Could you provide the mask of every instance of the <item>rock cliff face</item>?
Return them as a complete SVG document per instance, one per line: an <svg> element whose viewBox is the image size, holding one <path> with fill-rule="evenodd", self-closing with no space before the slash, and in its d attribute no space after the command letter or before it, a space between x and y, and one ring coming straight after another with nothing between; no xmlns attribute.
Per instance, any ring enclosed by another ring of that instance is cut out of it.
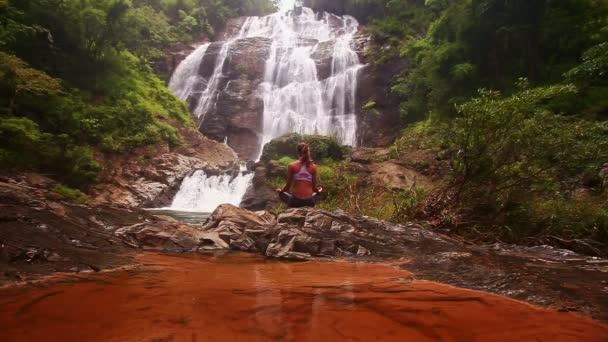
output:
<svg viewBox="0 0 608 342"><path fill-rule="evenodd" d="M178 191L183 179L192 172L199 169L212 170L224 169L233 165L237 160L236 154L224 144L205 138L198 132L192 129L176 125L179 129L184 141L182 146L172 148L166 144L157 144L142 148L130 154L107 154L98 156L104 168L101 173L96 184L87 191L95 203L105 203L135 207L157 207L170 204L174 194Z"/></svg>
<svg viewBox="0 0 608 342"><path fill-rule="evenodd" d="M263 127L263 115L264 107L263 100L257 95L257 90L264 77L265 63L270 51L271 40L257 37L238 40L230 46L224 70L224 78L219 86L220 92L217 98L216 107L204 116L200 123L201 132L212 139L219 141L227 140L229 144L241 158L251 160L257 158Z"/></svg>
<svg viewBox="0 0 608 342"><path fill-rule="evenodd" d="M376 67L368 66L360 73L359 84L357 92L357 101L359 108L361 108L358 118L358 138L361 146L370 147L386 147L393 143L404 126L400 119L399 104L399 100L390 95L390 86L392 78L407 64L403 61L399 61Z"/></svg>

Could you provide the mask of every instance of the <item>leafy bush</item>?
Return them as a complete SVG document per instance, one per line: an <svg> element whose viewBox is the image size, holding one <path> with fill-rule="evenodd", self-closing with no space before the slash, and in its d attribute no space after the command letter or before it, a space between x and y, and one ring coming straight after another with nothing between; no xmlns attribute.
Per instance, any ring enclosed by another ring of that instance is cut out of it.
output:
<svg viewBox="0 0 608 342"><path fill-rule="evenodd" d="M576 174L586 170L598 172L601 165L608 157L608 126L600 122L591 122L553 114L543 106L550 99L574 92L575 88L568 84L538 88L525 88L511 96L503 98L498 92L482 91L480 97L458 107L462 117L455 119L451 129L447 131L445 143L451 152L454 175L454 184L460 191L475 193L477 189L498 200L507 201L515 195L538 191L555 189L562 173Z"/></svg>
<svg viewBox="0 0 608 342"><path fill-rule="evenodd" d="M277 160L278 163L282 166L286 167L290 164L296 161L296 159L288 156L284 156Z"/></svg>
<svg viewBox="0 0 608 342"><path fill-rule="evenodd" d="M68 200L77 203L81 204L85 204L90 199L80 191L76 189L71 188L61 184L59 184L52 189L52 191L62 196Z"/></svg>
<svg viewBox="0 0 608 342"><path fill-rule="evenodd" d="M3 0L0 4L0 115L0 168L43 170L71 186L81 187L95 180L100 167L94 159L93 149L120 152L164 141L174 146L182 143L178 130L167 123L193 126L186 104L175 98L150 67L149 62L161 56L163 51L179 38L187 40L200 37L205 32L211 34L222 26L228 17L258 11L269 11L271 3L266 0L112 0L92 1L70 0L33 0L29 1Z"/></svg>
<svg viewBox="0 0 608 342"><path fill-rule="evenodd" d="M343 159L346 147L340 145L335 138L320 136L293 134L289 134L282 137L277 138L273 140L265 146L261 159L262 161L267 162L271 160L277 160L285 156L296 156L297 145L301 142L305 142L310 144L312 156L314 160L319 160L327 158L334 160L339 160Z"/></svg>
<svg viewBox="0 0 608 342"><path fill-rule="evenodd" d="M415 219L421 206L426 198L427 194L426 190L422 188L414 188L410 189L396 191L394 190L387 190L390 194L393 206L393 212L391 218L391 222L402 223L409 222Z"/></svg>

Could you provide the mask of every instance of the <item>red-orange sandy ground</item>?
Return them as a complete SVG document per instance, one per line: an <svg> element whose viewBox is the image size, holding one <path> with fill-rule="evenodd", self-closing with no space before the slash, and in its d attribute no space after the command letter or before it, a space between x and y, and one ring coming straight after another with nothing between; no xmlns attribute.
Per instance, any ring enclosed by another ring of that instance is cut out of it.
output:
<svg viewBox="0 0 608 342"><path fill-rule="evenodd" d="M245 254L230 254L214 257L181 257L147 254L140 257L143 267L89 276L84 280L70 281L71 277L41 283L33 287L16 287L0 290L0 341L439 341L608 341L608 325L575 314L551 311L499 296L422 281L409 281L409 273L389 265L337 262L280 263Z"/></svg>

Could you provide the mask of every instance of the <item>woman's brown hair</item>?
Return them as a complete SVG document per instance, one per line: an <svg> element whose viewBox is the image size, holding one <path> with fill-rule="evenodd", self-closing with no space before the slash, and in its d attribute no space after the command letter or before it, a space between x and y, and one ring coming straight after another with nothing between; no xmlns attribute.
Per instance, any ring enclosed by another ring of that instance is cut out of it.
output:
<svg viewBox="0 0 608 342"><path fill-rule="evenodd" d="M300 162L304 165L308 165L313 162L312 161L310 149L310 146L306 143L302 142L298 144L297 148L297 152L299 159Z"/></svg>

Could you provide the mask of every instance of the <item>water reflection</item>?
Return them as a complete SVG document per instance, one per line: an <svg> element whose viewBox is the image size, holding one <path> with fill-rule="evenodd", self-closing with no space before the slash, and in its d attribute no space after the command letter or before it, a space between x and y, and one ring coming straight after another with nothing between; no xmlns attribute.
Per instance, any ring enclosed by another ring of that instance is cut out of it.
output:
<svg viewBox="0 0 608 342"><path fill-rule="evenodd" d="M0 341L58 340L117 341L300 341L371 340L385 341L488 340L497 341L532 340L603 341L608 339L607 326L573 314L544 310L501 297L424 282L411 281L408 273L390 266L328 262L284 263L266 260L250 255L228 253L209 257L178 257L147 255L140 259L145 266L134 270L94 275L75 281L69 278L28 289L17 288L0 291Z"/></svg>
<svg viewBox="0 0 608 342"><path fill-rule="evenodd" d="M162 215L171 217L179 221L187 224L191 224L195 225L204 223L211 213L207 212L202 212L180 211L165 209L146 209L156 215Z"/></svg>

